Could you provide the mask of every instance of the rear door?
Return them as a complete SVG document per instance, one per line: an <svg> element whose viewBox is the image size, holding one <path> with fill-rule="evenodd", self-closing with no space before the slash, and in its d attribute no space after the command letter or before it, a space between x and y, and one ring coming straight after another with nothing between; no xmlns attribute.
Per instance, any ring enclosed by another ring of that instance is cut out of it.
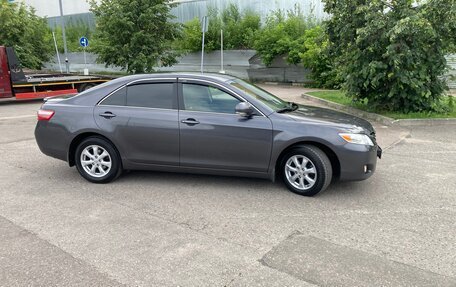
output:
<svg viewBox="0 0 456 287"><path fill-rule="evenodd" d="M99 124L104 130L108 130L111 135L122 149L122 153L125 159L134 163L160 165L179 165L179 135L177 101L177 86L176 79L153 79L155 80L139 81L131 83L125 87L125 106L111 105L113 106L105 105L104 101L96 107L95 116Z"/></svg>

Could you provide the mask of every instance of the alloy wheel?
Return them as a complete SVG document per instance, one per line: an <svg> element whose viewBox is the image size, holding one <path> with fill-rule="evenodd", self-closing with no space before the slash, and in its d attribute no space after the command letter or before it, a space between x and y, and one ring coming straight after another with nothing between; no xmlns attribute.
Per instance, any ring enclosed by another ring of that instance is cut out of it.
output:
<svg viewBox="0 0 456 287"><path fill-rule="evenodd" d="M81 154L80 159L81 165L86 173L93 177L99 178L104 176L108 174L111 169L112 163L110 155L106 149L98 145L90 145L85 147Z"/></svg>
<svg viewBox="0 0 456 287"><path fill-rule="evenodd" d="M300 190L307 190L311 188L315 185L317 178L317 172L314 163L310 159L305 156L301 155L292 155L287 161L285 165L285 172L286 178L291 185Z"/></svg>

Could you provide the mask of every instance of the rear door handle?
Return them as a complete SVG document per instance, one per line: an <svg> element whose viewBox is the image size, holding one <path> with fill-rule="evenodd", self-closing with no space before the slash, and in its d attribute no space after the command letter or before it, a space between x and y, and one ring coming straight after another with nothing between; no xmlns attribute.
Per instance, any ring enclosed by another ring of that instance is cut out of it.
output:
<svg viewBox="0 0 456 287"><path fill-rule="evenodd" d="M200 123L200 122L192 118L189 118L185 120L180 121L183 123L190 125L195 125Z"/></svg>
<svg viewBox="0 0 456 287"><path fill-rule="evenodd" d="M117 116L111 112L105 112L98 115L107 119L109 119Z"/></svg>

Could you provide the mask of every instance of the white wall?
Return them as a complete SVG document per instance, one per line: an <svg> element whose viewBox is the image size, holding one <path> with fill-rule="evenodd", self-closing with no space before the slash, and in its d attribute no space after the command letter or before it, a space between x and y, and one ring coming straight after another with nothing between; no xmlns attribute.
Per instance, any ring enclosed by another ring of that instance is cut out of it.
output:
<svg viewBox="0 0 456 287"><path fill-rule="evenodd" d="M200 17L207 14L207 7L218 7L222 9L230 3L237 4L240 10L251 9L259 13L264 18L271 10L280 9L286 10L292 8L296 3L300 6L304 14L308 14L312 9L314 14L318 18L323 18L327 16L323 11L323 4L321 0L234 0L173 0L182 4L173 9L173 13L178 17L179 21L185 22L196 17ZM35 8L37 15L51 17L60 16L59 7L59 0L13 0L13 2L21 1ZM62 0L64 15L84 13L88 13L90 6L86 0Z"/></svg>
<svg viewBox="0 0 456 287"><path fill-rule="evenodd" d="M19 1L23 2L27 5L35 8L37 16L42 16L51 17L60 16L59 4L59 0L16 0L13 2L19 2ZM90 6L86 0L62 0L63 7L63 11L64 15L84 13L90 12L89 11Z"/></svg>

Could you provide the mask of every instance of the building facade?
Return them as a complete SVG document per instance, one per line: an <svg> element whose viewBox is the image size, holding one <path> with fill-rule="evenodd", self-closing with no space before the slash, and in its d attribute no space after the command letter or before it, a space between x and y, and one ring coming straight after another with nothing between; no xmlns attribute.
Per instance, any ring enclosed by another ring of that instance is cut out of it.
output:
<svg viewBox="0 0 456 287"><path fill-rule="evenodd" d="M323 3L319 0L253 0L246 1L244 0L176 0L175 3L179 3L177 7L173 8L172 12L176 17L176 21L183 23L193 19L194 17L200 18L207 15L209 7L215 7L218 9L222 9L226 7L230 4L234 4L238 6L241 11L247 10L251 10L259 13L263 19L273 10L281 9L285 10L292 9L298 5L304 15L314 14L317 19L327 17L323 10ZM11 2L22 2L34 8L38 16L47 17L51 27L61 22L59 4L59 0L11 0ZM63 12L66 21L78 19L82 19L90 25L94 25L94 18L90 11L90 6L86 0L62 0Z"/></svg>

